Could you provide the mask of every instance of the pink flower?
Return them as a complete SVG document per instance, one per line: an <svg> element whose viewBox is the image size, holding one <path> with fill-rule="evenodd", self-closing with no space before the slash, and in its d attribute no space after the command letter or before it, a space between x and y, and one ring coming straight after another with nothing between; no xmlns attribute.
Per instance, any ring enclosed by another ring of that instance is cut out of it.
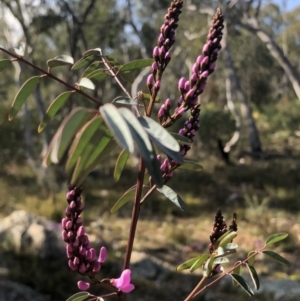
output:
<svg viewBox="0 0 300 301"><path fill-rule="evenodd" d="M133 284L130 283L131 279L131 270L129 269L127 269L123 271L120 277L121 278L113 279L111 281L112 285L113 285L120 290L125 293L129 293L130 292L135 288Z"/></svg>
<svg viewBox="0 0 300 301"><path fill-rule="evenodd" d="M79 289L84 291L88 289L89 289L90 285L88 282L80 281L79 280L77 284Z"/></svg>

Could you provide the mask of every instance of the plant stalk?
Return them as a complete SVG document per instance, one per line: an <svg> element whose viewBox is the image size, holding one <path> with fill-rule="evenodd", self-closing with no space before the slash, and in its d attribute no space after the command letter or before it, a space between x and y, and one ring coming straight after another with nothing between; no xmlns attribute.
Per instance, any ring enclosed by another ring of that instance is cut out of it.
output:
<svg viewBox="0 0 300 301"><path fill-rule="evenodd" d="M129 236L127 244L124 262L123 269L124 270L129 268L134 239L135 237L136 228L139 216L140 208L141 204L140 204L142 193L144 177L145 169L145 165L143 160L140 156L137 184L134 202L134 206L133 206L131 222Z"/></svg>

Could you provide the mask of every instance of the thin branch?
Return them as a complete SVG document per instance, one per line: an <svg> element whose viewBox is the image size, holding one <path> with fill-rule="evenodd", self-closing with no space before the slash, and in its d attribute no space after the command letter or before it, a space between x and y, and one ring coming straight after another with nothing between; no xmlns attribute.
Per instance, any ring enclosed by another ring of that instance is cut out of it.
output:
<svg viewBox="0 0 300 301"><path fill-rule="evenodd" d="M0 46L0 50L15 58L19 61L24 63L28 65L34 69L53 79L71 89L75 91L85 97L89 99L100 106L104 104L91 96L87 94L81 90L75 87L60 79L51 73L46 71L35 65L31 63L22 57L15 54L1 47Z"/></svg>

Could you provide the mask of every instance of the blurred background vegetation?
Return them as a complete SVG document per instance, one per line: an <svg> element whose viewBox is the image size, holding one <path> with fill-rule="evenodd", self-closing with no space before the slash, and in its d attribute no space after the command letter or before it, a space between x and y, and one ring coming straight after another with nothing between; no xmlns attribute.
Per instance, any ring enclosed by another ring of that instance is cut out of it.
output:
<svg viewBox="0 0 300 301"><path fill-rule="evenodd" d="M147 202L141 212L141 229L147 230L154 223L164 219L169 226L164 231L176 249L195 241L197 236L207 241L213 220L215 212L219 207L229 218L233 212L237 212L239 220L244 223L239 229L241 237L249 237L249 249L253 246L251 236L264 237L277 231L288 231L292 235L285 251L299 256L299 241L290 230L292 225L299 222L300 198L300 59L300 5L291 5L293 1L206 1L188 0L185 4L176 33L176 42L172 50L172 60L165 74L160 95L161 99L171 98L175 106L179 95L176 83L181 76L188 77L193 62L200 53L211 23L211 11L221 4L226 20L225 44L218 61L216 70L209 79L206 89L201 98L200 130L189 156L203 165L203 172L177 171L170 183L188 204L188 211L183 213L157 195ZM46 60L61 54L71 55L76 62L87 49L100 47L104 54L109 54L122 63L150 56L170 1L140 0L88 0L84 1L72 0L0 0L0 45L5 48L17 47L23 43L27 44L25 58L46 70ZM21 84L36 72L27 66L16 63L2 71L0 81L0 166L0 216L5 216L17 209L23 209L59 222L63 216L68 180L62 163L45 170L41 164L45 150L62 119L74 106L82 105L94 108L94 104L78 96L71 98L68 104L51 123L43 134L38 135L37 130L42 114L56 96L64 91L64 87L50 80L43 80L16 119L9 123L7 117L12 101ZM112 177L115 161L121 149L115 149L110 158L89 176L84 185L86 210L84 216L87 223L101 218L117 232L127 224L132 206L127 205L116 215L110 215L110 208L123 192L134 184L136 173L136 160L130 160L120 181L115 183ZM93 95L103 102L110 102L123 92L112 79L96 82L97 87ZM83 70L73 72L64 67L54 69L53 73L73 85ZM146 75L137 71L132 74L140 80L137 91L147 92L145 81ZM184 225L191 221L197 225L192 236L184 231ZM228 143L235 132L238 138L236 143ZM277 221L289 221L286 227L279 227ZM171 131L177 130L181 126L180 121ZM300 264L290 274L294 275ZM7 57L0 52L1 59ZM125 83L130 92L130 84Z"/></svg>

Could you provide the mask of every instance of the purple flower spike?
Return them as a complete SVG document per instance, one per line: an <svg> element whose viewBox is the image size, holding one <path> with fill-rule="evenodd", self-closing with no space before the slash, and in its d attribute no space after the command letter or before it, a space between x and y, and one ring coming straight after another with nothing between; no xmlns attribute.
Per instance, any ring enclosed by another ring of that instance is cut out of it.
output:
<svg viewBox="0 0 300 301"><path fill-rule="evenodd" d="M111 284L113 285L120 290L125 293L129 293L130 292L135 288L134 285L130 283L131 281L131 270L129 269L127 269L123 271L120 277L121 278L113 279L111 280Z"/></svg>
<svg viewBox="0 0 300 301"><path fill-rule="evenodd" d="M83 291L88 290L90 288L90 284L87 282L82 281L78 281L78 282L77 284L79 289Z"/></svg>

